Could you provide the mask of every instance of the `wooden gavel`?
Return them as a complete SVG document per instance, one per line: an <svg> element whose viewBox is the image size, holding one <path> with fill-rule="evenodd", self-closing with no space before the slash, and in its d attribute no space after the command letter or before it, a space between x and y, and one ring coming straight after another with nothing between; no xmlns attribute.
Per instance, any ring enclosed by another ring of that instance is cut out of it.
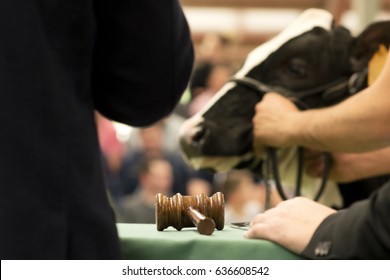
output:
<svg viewBox="0 0 390 280"><path fill-rule="evenodd" d="M208 198L205 194L201 194L194 196L183 196L178 193L172 197L168 197L160 193L156 195L156 216L157 230L162 231L167 227L171 226L180 231L183 228L196 226L200 234L211 235L216 227L220 231L224 228L224 197L222 193L219 192Z"/></svg>

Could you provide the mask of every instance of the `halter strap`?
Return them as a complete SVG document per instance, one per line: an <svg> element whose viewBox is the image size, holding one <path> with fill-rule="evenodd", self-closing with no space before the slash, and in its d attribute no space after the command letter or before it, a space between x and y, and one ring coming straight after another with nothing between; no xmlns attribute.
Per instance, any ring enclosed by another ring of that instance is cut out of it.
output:
<svg viewBox="0 0 390 280"><path fill-rule="evenodd" d="M365 87L365 82L367 78L367 68L362 71L355 73L349 77L344 77L319 86L308 90L289 92L283 91L283 95L293 99L294 102L301 110L309 108L304 101L307 98L320 94L327 105L331 105L356 93ZM277 87L271 86L250 77L241 77L243 78L233 77L229 81L256 91L262 99L265 93L273 91L276 92L281 91Z"/></svg>

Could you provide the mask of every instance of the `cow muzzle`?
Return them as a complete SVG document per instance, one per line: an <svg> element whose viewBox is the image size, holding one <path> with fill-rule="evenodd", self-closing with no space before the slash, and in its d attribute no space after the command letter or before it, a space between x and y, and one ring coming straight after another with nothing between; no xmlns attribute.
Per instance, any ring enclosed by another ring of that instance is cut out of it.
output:
<svg viewBox="0 0 390 280"><path fill-rule="evenodd" d="M184 153L187 158L197 157L202 155L202 146L204 143L208 133L207 129L204 125L204 121L202 117L194 117L185 121L182 126L180 130L180 144Z"/></svg>
<svg viewBox="0 0 390 280"><path fill-rule="evenodd" d="M180 130L180 142L183 154L184 154L185 158L190 165L196 169L204 169L204 168L213 170L217 172L225 172L239 166L243 168L254 162L253 153L250 151L240 155L221 155L217 150L217 153L209 152L211 153L205 153L204 148L205 148L205 144L211 136L211 132L213 128L209 126L201 116L196 116L184 122Z"/></svg>

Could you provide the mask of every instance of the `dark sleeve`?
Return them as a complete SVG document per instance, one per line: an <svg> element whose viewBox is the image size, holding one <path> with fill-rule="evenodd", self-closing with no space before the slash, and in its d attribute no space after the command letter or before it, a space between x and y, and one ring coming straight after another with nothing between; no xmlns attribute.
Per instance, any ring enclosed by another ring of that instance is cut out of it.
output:
<svg viewBox="0 0 390 280"><path fill-rule="evenodd" d="M390 259L390 182L387 182L379 191L375 193L367 200L355 203L348 209L340 211L324 220L314 234L308 246L304 250L303 255L309 258L318 259Z"/></svg>
<svg viewBox="0 0 390 280"><path fill-rule="evenodd" d="M148 0L131 1L127 0L95 0L96 27L96 44L94 49L92 83L92 89L96 109L108 118L134 126L144 126L153 123L169 114L178 102L187 85L193 65L193 48L188 25L181 8L177 0L166 0L162 1Z"/></svg>

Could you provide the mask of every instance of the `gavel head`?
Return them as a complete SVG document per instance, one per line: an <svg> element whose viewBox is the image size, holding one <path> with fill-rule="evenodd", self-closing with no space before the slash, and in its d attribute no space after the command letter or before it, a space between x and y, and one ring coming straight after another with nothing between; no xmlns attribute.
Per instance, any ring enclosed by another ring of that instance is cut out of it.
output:
<svg viewBox="0 0 390 280"><path fill-rule="evenodd" d="M222 193L219 192L208 198L205 194L201 194L194 196L183 196L178 193L172 197L168 197L160 193L156 195L156 216L157 230L161 231L170 226L171 226L179 230L186 227L194 227L194 224L187 213L187 209L191 207L197 210L205 216L214 220L216 228L221 231L224 227L224 197Z"/></svg>

